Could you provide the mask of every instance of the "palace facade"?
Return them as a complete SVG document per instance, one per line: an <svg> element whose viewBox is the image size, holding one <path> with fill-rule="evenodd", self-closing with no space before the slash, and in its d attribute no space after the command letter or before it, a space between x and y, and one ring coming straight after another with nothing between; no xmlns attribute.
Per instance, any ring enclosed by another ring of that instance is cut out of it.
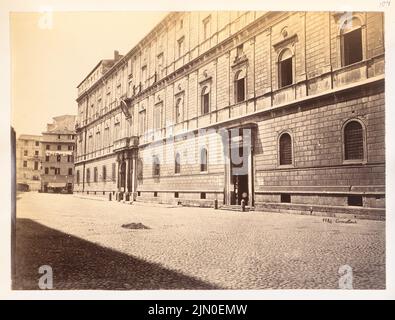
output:
<svg viewBox="0 0 395 320"><path fill-rule="evenodd" d="M149 201L204 206L231 206L243 203L256 210L337 216L353 216L383 219L385 215L384 65L384 15L376 12L180 12L168 14L154 29L124 56L116 52L113 59L100 61L78 86L78 112L76 124L75 192L126 201Z"/></svg>

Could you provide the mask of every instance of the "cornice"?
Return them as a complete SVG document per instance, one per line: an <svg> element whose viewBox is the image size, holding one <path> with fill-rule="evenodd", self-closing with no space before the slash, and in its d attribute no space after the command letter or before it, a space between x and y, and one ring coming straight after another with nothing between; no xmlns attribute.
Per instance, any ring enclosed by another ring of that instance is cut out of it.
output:
<svg viewBox="0 0 395 320"><path fill-rule="evenodd" d="M225 39L213 47L187 63L163 78L159 80L133 97L133 99L137 99L152 91L156 90L160 86L169 82L187 72L191 72L192 68L196 69L196 65L218 57L225 51L235 47L246 37L250 38L256 36L259 32L263 32L268 28L272 28L268 24L264 29L260 28L260 24L264 23L271 18L276 15L279 17L290 14L286 12L268 12L231 36ZM78 102L82 100L96 88L100 82L105 81L112 73L117 71L121 62L127 60L136 50L137 45L122 58L88 89L75 100ZM166 18L170 19L171 18L169 14Z"/></svg>

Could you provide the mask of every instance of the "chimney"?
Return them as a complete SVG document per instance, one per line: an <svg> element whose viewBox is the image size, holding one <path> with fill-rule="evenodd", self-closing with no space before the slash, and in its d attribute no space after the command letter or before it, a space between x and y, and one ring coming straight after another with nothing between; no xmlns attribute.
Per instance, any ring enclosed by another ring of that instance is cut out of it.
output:
<svg viewBox="0 0 395 320"><path fill-rule="evenodd" d="M120 55L118 50L114 50L114 60L117 61L121 58L122 58L122 55Z"/></svg>

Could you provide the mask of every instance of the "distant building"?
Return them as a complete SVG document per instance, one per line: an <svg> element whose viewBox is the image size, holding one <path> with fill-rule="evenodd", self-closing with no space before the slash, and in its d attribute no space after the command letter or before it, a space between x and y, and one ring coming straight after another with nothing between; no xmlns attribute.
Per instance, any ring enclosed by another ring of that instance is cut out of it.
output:
<svg viewBox="0 0 395 320"><path fill-rule="evenodd" d="M75 121L75 116L71 115L64 115L62 116L54 117L54 122L51 124L47 124L47 130L41 134L43 134L41 142L42 157L41 180L41 192L63 192L72 193L73 188L74 170L74 141L75 135L74 131Z"/></svg>
<svg viewBox="0 0 395 320"><path fill-rule="evenodd" d="M40 146L41 136L35 135L20 135L17 140L16 155L16 168L17 190L22 191L37 191L40 189L41 185L40 181L41 157L42 154Z"/></svg>

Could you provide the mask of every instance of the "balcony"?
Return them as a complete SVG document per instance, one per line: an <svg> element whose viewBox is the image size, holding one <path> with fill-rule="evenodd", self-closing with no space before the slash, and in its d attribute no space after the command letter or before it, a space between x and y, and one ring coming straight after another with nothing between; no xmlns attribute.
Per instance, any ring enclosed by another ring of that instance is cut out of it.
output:
<svg viewBox="0 0 395 320"><path fill-rule="evenodd" d="M138 147L138 138L137 136L134 136L130 137L125 137L114 141L113 151L116 152L127 149L132 148Z"/></svg>

